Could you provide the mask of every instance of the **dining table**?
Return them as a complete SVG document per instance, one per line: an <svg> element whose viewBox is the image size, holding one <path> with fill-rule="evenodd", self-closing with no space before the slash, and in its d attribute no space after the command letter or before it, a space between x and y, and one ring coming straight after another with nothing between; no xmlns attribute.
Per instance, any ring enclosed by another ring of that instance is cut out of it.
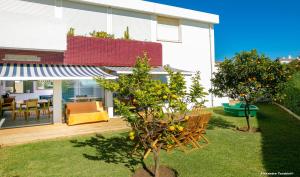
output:
<svg viewBox="0 0 300 177"><path fill-rule="evenodd" d="M44 104L48 103L48 100L46 99L40 99L39 98L38 103L40 106L44 106ZM20 101L16 101L16 104L20 106L21 107L24 105L26 105L26 100L18 100Z"/></svg>

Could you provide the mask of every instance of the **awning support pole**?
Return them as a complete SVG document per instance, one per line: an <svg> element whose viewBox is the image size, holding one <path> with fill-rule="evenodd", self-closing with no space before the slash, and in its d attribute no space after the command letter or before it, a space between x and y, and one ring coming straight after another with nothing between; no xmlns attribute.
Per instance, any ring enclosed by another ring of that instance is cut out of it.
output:
<svg viewBox="0 0 300 177"><path fill-rule="evenodd" d="M105 106L107 107L108 114L111 119L114 115L113 114L113 96L112 92L111 92L107 90L105 90L104 92L105 96L104 94L105 98L104 97L105 102Z"/></svg>
<svg viewBox="0 0 300 177"><path fill-rule="evenodd" d="M60 80L56 80L54 81L53 96L53 123L62 123L62 92L62 81Z"/></svg>

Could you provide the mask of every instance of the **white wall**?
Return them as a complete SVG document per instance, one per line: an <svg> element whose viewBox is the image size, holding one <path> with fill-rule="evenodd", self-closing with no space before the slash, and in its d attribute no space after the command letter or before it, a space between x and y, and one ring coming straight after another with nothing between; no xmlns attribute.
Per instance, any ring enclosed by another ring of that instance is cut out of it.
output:
<svg viewBox="0 0 300 177"><path fill-rule="evenodd" d="M0 0L0 47L9 48L22 48L33 49L56 50L60 50L64 49L66 44L65 39L66 30L65 26L59 19L55 18L55 11L54 0L44 0L40 3L42 1L34 0L28 1L6 0Z"/></svg>
<svg viewBox="0 0 300 177"><path fill-rule="evenodd" d="M76 29L75 30L76 35L87 35L94 30L99 31L107 31L107 8L103 7L84 4L76 3L77 2L65 1L66 0L62 1L62 19L63 23L67 26L67 30L68 29L72 27Z"/></svg>
<svg viewBox="0 0 300 177"><path fill-rule="evenodd" d="M116 9L112 9L112 33L115 34L115 37L119 38L123 37L124 31L125 31L127 26L129 27L129 33L132 39L146 41L151 41L151 15L136 12L132 12L124 10Z"/></svg>
<svg viewBox="0 0 300 177"><path fill-rule="evenodd" d="M168 64L173 67L184 70L189 71L195 71L193 72L200 71L201 73L201 83L207 90L211 87L210 83L211 76L211 69L210 56L211 58L210 50L210 46L209 25L203 23L187 20L181 20L181 42L162 42L163 46L163 65ZM211 106L211 102L207 102L207 106ZM211 100L210 94L206 99ZM192 81L188 81L187 84L190 85Z"/></svg>
<svg viewBox="0 0 300 177"><path fill-rule="evenodd" d="M122 37L128 25L131 37L138 40L156 41L156 25L155 14L150 14L107 7L68 1L66 0L25 0L21 1L13 0L0 0L0 47L11 48L20 48L48 50L66 50L66 33L70 27L75 28L75 33L81 35L85 35L94 30L101 30L115 34L116 37ZM207 23L197 21L180 19L181 27L181 42L162 42L163 48L163 64L168 64L176 68L191 71L201 71L202 83L207 90L211 87L210 83L211 75L211 58L214 60L214 29ZM209 95L207 99L212 99Z"/></svg>
<svg viewBox="0 0 300 177"><path fill-rule="evenodd" d="M127 26L133 39L151 41L151 15L142 13L104 7L63 0L21 0L0 0L0 48L10 48L48 50L61 51L66 49L66 34L71 27L75 28L75 35L87 35L94 30L99 31L106 31L109 33L113 33L117 38L121 38Z"/></svg>

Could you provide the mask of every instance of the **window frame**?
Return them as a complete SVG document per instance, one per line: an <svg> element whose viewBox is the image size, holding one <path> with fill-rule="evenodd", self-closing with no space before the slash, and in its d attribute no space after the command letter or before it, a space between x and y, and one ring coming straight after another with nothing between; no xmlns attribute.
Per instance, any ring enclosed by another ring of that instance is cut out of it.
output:
<svg viewBox="0 0 300 177"><path fill-rule="evenodd" d="M54 85L52 88L48 88L40 89L38 86L38 82L43 80L37 80L36 83L36 90L53 90L54 89ZM47 81L54 82L52 80L44 80Z"/></svg>
<svg viewBox="0 0 300 177"><path fill-rule="evenodd" d="M157 16L156 19L156 39L157 41L166 42L178 43L182 43L182 30L181 28L182 24L180 19L176 18L167 17L163 16ZM178 21L178 40L172 40L160 38L158 32L158 28L159 24L162 24L160 23L159 22L159 18L165 19L169 19Z"/></svg>
<svg viewBox="0 0 300 177"><path fill-rule="evenodd" d="M25 94L34 93L35 88L34 87L34 81L28 80L11 80L13 81L7 80L9 81L3 81L6 82L3 86L2 84L3 89L4 89L3 91L7 93L7 91L8 93L7 88L11 88L9 87L7 87L7 82L11 82L13 83L13 92L11 92L9 91L10 94ZM22 82L23 92L16 92L16 85L15 85L17 81L20 82ZM30 88L30 92L25 92L28 91L24 89L25 85L24 87L24 82L31 82L32 86L32 88Z"/></svg>

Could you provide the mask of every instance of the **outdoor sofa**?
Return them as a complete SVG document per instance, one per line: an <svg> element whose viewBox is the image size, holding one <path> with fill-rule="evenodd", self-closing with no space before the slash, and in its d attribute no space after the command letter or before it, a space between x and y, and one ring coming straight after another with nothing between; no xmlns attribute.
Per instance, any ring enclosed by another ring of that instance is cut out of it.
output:
<svg viewBox="0 0 300 177"><path fill-rule="evenodd" d="M87 123L97 122L104 121L108 121L109 117L107 112L104 108L102 102L96 101L93 101L89 102L77 102L67 103L66 106L66 120L68 125L73 125Z"/></svg>

